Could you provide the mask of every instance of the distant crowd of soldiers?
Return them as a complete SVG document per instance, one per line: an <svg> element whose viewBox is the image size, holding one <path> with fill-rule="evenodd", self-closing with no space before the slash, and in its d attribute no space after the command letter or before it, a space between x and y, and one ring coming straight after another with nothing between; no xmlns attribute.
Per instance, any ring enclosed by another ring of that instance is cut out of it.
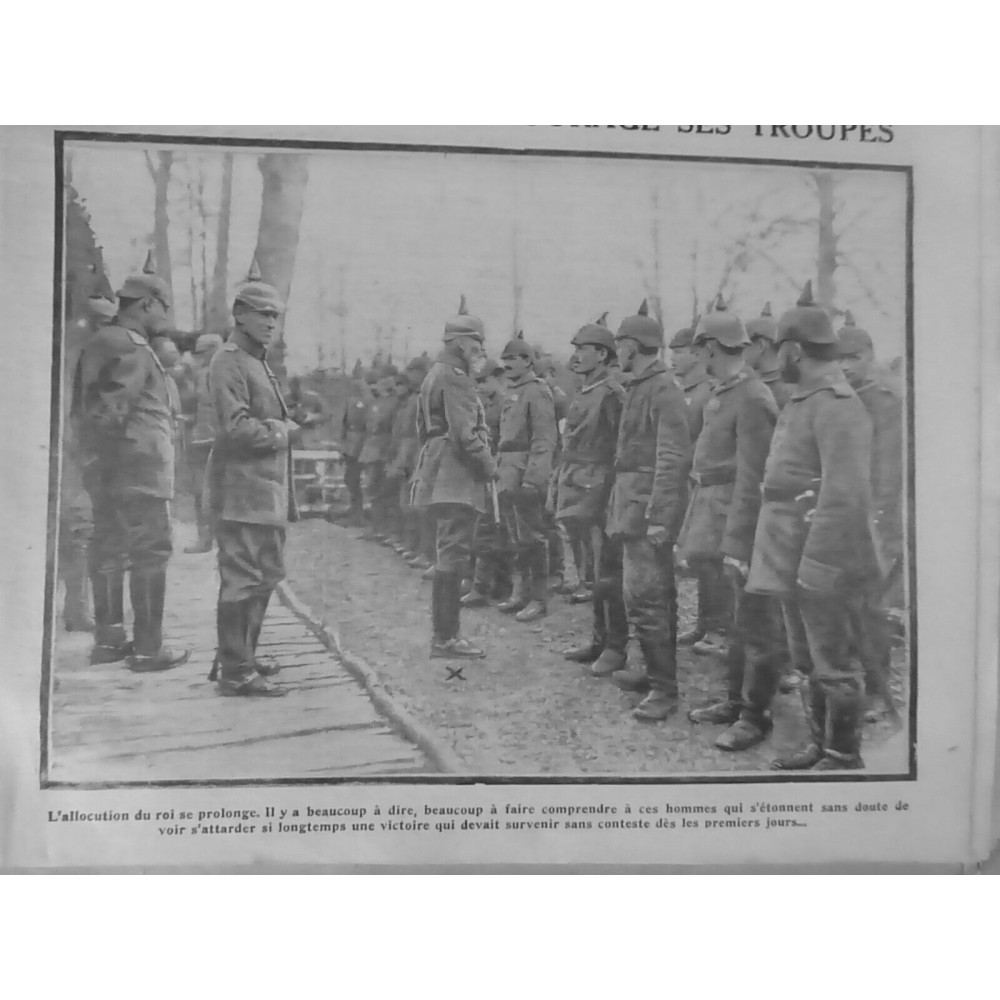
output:
<svg viewBox="0 0 1000 1000"><path fill-rule="evenodd" d="M643 698L634 711L638 720L661 723L680 711L677 646L725 659L727 684L717 703L687 707L692 722L724 726L716 745L738 753L767 740L782 678L798 679L811 735L808 745L773 764L788 770L860 769L862 724L873 703L894 712L889 681L892 640L885 605L898 602L903 562L903 395L895 373L876 364L872 339L848 314L839 333L808 285L796 306L774 319L769 306L746 324L722 300L669 341L645 303L612 334L605 315L572 337L573 394L558 385L552 360L518 334L495 361L486 355L484 325L463 303L445 326L442 354L353 377L341 426L323 429L342 453L350 507L340 519L395 550L432 583L430 658L469 662L487 655L461 634L461 612L493 606L522 625L544 618L553 592L592 609L591 635L565 657ZM195 345L193 369L179 366L174 345L163 337L170 291L149 263L95 314L95 328L74 372L72 451L63 479L78 469L93 512L85 559L94 599L94 664L119 662L140 673L173 669L189 655L163 644L162 625L176 454L181 443L200 532L192 553L219 548L218 644L213 675L224 695L271 698L285 692L268 681L281 667L257 657L257 642L271 595L284 574L285 525L297 519L291 452L309 428L329 419L312 392L293 383L287 399L266 361L285 303L254 266L235 297L230 339L204 334ZM678 573L698 579L698 619L691 633L678 635ZM134 616L133 636L126 633L122 594L127 573ZM61 549L81 546L74 531L60 531Z"/></svg>
<svg viewBox="0 0 1000 1000"><path fill-rule="evenodd" d="M518 335L504 347L499 362L486 356L484 324L463 305L445 327L444 350L435 362L414 358L403 371L385 370L354 378L340 436L352 506L340 520L368 528L362 537L391 547L433 583L431 658L474 660L487 655L460 633L461 610L492 606L523 625L545 617L553 592L592 607L592 636L564 655L625 690L646 695L634 713L640 721L663 722L679 711L677 646L724 659L728 685L717 702L688 710L692 722L724 726L716 746L739 753L767 740L778 687L800 688L812 738L806 748L774 762L775 769L860 769L862 727L867 714L895 711L889 684L892 636L885 600L899 588L903 559L903 397L897 373L876 363L872 338L848 313L839 333L808 286L797 305L776 319L769 306L746 324L721 300L668 342L646 303L613 334L604 315L571 338L577 388L571 398L554 382L552 361ZM692 631L678 636L677 574L698 579L698 619ZM633 639L642 654L628 660ZM669 346L672 369L661 359Z"/></svg>

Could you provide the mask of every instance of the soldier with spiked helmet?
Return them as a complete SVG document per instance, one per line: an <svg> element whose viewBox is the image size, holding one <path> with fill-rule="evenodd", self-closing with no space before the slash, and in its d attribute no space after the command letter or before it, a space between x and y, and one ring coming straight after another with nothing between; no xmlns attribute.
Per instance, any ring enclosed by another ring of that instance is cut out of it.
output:
<svg viewBox="0 0 1000 1000"><path fill-rule="evenodd" d="M840 369L838 340L828 313L814 301L810 281L795 308L784 314L778 324L779 361L784 379L793 386L792 397L778 420L765 470L760 514L747 586L748 593L778 598L782 602L791 662L806 679L801 689L811 737L805 749L774 761L776 770L834 770L863 768L860 750L864 691L850 641L850 602L853 594L869 583L877 569L871 519L871 423L864 406ZM764 710L777 678L760 676L758 709Z"/></svg>
<svg viewBox="0 0 1000 1000"><path fill-rule="evenodd" d="M615 339L622 372L628 378L615 458L615 472L605 529L610 541L622 544L623 595L630 625L634 628L645 659L645 672L620 671L613 676L618 686L650 692L634 713L640 721L666 721L679 707L676 648L677 632L677 596L672 550L683 516L691 453L690 433L683 394L659 357L664 345L663 327L650 315L645 301L636 315L625 319Z"/></svg>
<svg viewBox="0 0 1000 1000"><path fill-rule="evenodd" d="M77 365L74 404L82 452L84 482L92 500L94 527L88 559L93 590L96 632L92 663L109 663L127 659L128 668L136 672L156 672L174 668L188 659L188 651L177 652L163 645L162 629L167 565L173 550L168 505L174 494L175 459L172 404L168 377L150 342L165 329L171 304L169 285L157 275L151 252L141 273L128 277L119 291L117 315L88 342ZM133 642L128 641L124 625L123 593L126 565L134 620Z"/></svg>
<svg viewBox="0 0 1000 1000"><path fill-rule="evenodd" d="M431 657L457 660L481 658L486 654L460 635L461 581L468 576L477 515L487 513L487 488L492 482L496 468L490 445L484 409L476 391L475 376L485 368L485 329L482 320L470 314L463 294L457 315L445 323L444 348L420 388L417 424L421 449L413 479L412 503L415 507L427 509L437 520L436 569L432 579L432 628Z"/></svg>
<svg viewBox="0 0 1000 1000"><path fill-rule="evenodd" d="M747 352L747 363L756 370L762 380L771 391L779 410L783 410L791 395L791 387L782 379L777 357L778 348L777 339L778 325L772 314L771 302L767 302L763 308L760 317L747 322L747 332L752 345Z"/></svg>

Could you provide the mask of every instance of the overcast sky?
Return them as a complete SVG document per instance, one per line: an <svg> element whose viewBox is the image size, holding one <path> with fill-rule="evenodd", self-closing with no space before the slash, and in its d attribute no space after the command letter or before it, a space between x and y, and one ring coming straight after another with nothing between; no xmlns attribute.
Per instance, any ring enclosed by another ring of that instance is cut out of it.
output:
<svg viewBox="0 0 1000 1000"><path fill-rule="evenodd" d="M808 169L786 167L401 152L333 151L309 154L309 180L286 330L289 369L294 372L357 357L368 360L380 345L397 359L438 348L445 319L456 311L461 293L485 321L490 351L496 353L520 325L528 340L565 357L574 331L608 310L613 328L654 289L662 296L668 333L689 322L696 295L702 303L723 285L735 311L748 320L770 299L777 311L792 305L804 280L816 277L819 201ZM838 305L871 330L882 357L903 353L905 330L905 183L901 174L875 171L835 172L837 220L843 262L837 273ZM75 142L69 149L74 184L88 207L114 286L141 266L152 240L154 191L141 148ZM177 149L170 191L170 233L177 326L193 326L188 249L193 228L195 269L200 283L202 241L210 273L214 259L223 152L202 146ZM248 268L256 242L262 188L256 153L236 153L230 243L230 296ZM205 231L189 200L188 179L203 175L209 218ZM515 318L515 283L523 288L519 319ZM745 243L745 252L734 267L731 259Z"/></svg>

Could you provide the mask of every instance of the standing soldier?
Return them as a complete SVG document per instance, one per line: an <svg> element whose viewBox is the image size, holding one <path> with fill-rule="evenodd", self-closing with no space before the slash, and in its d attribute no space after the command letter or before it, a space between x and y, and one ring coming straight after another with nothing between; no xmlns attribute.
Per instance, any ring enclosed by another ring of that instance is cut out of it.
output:
<svg viewBox="0 0 1000 1000"><path fill-rule="evenodd" d="M216 519L220 588L217 614L218 646L213 678L217 676L219 692L225 696L274 697L287 693L266 680L281 669L258 662L255 651L271 595L284 576L285 524L298 519L293 489L291 440L299 432L282 397L277 380L266 361L267 349L276 337L284 304L277 290L263 282L255 261L247 281L239 290L233 308L236 331L211 362L210 383L217 414L218 434L210 459L209 479L212 509Z"/></svg>
<svg viewBox="0 0 1000 1000"><path fill-rule="evenodd" d="M881 568L886 575L880 578L858 598L856 630L866 677L866 690L871 716L877 718L884 710L894 711L888 684L890 670L891 640L884 600L902 574L904 556L902 519L903 501L903 403L901 391L895 378L878 372L875 365L874 348L870 333L856 326L852 313L847 311L844 328L838 333L841 364L848 381L866 408L872 423L873 437L871 478L876 540Z"/></svg>
<svg viewBox="0 0 1000 1000"><path fill-rule="evenodd" d="M498 606L502 613L514 615L519 623L533 622L547 614L549 555L544 511L557 441L557 432L552 394L545 382L533 373L533 351L522 337L517 337L504 348L502 357L507 379L507 393L501 413L497 486L501 518L514 550L517 573L512 596Z"/></svg>
<svg viewBox="0 0 1000 1000"><path fill-rule="evenodd" d="M392 429L394 416L399 403L395 390L395 369L391 375L382 372L377 381L377 392L367 412L366 437L359 460L364 470L365 484L369 501L369 527L364 536L365 540L383 542L386 538L388 497L385 472L392 448Z"/></svg>
<svg viewBox="0 0 1000 1000"><path fill-rule="evenodd" d="M344 481L350 497L350 507L345 518L346 523L361 526L364 522L364 509L362 485L362 467L359 459L365 442L369 401L366 383L362 375L354 373L349 384L349 392L342 424L339 444L344 466Z"/></svg>
<svg viewBox="0 0 1000 1000"><path fill-rule="evenodd" d="M634 713L640 721L665 721L678 710L677 653L677 597L673 561L673 547L683 515L686 483L691 461L690 429L683 395L659 357L664 345L663 327L650 315L645 301L636 316L625 319L616 337L622 373L629 376L617 443L615 473L606 528L608 538L623 545L623 591L629 622L633 626L646 662L645 676L635 686L650 692ZM615 680L624 681L625 670Z"/></svg>
<svg viewBox="0 0 1000 1000"><path fill-rule="evenodd" d="M618 382L609 379L609 362L616 357L615 339L603 321L583 327L571 341L575 349L572 362L574 370L582 376L584 382L569 407L565 427L564 443L550 501L557 521L564 526L574 550L590 550L594 555L594 580L592 596L593 628L591 641L564 654L569 661L590 664L593 676L605 677L625 668L628 626L622 591L620 547L612 546L603 530L614 474L615 453L625 392Z"/></svg>
<svg viewBox="0 0 1000 1000"><path fill-rule="evenodd" d="M396 379L396 386L400 401L394 417L393 430L394 451L387 472L387 480L394 484L396 500L392 507L394 519L391 525L391 534L395 550L406 558L414 556L419 546L419 522L416 509L410 503L411 481L420 447L417 431L417 417L419 409L419 390L427 371L421 359L413 359Z"/></svg>
<svg viewBox="0 0 1000 1000"><path fill-rule="evenodd" d="M693 629L681 635L678 640L679 645L694 648L701 655L717 655L725 653L723 634L728 615L727 592L720 568L712 562L701 561L695 568L697 583L697 620ZM695 334L702 320L696 315L691 326L678 331L670 343L672 367L678 385L682 388L687 409L691 444L693 448L700 435L704 421L704 410L712 395L713 383L707 369L701 348L695 344Z"/></svg>
<svg viewBox="0 0 1000 1000"><path fill-rule="evenodd" d="M792 663L807 679L800 689L812 738L803 750L773 762L777 770L830 770L863 768L860 750L863 695L860 673L852 656L849 605L852 595L871 581L876 566L870 519L871 423L863 404L847 382L840 367L838 341L828 314L813 301L811 281L796 306L778 321L779 360L784 379L794 386L791 399L779 418L765 471L761 509L746 592L781 599Z"/></svg>
<svg viewBox="0 0 1000 1000"><path fill-rule="evenodd" d="M764 383L771 391L780 412L787 404L791 397L792 389L782 378L777 355L777 324L773 317L770 301L764 305L760 318L750 321L747 325L747 331L752 347L747 353L747 363L755 369Z"/></svg>
<svg viewBox="0 0 1000 1000"><path fill-rule="evenodd" d="M484 608L500 590L507 589L502 598L509 596L510 574L510 542L502 523L498 523L491 503L491 508L477 519L474 543L475 563L471 591L461 599L464 608ZM485 368L476 379L479 398L483 404L492 454L496 457L500 438L500 419L505 397L501 381L505 371L504 366L492 359L488 359Z"/></svg>
<svg viewBox="0 0 1000 1000"><path fill-rule="evenodd" d="M217 426L216 411L209 383L209 366L215 354L223 345L223 338L216 334L203 334L197 338L194 354L196 369L194 383L194 414L185 459L191 491L194 501L198 538L197 543L186 548L185 552L191 554L211 552L214 539L211 515L204 497L205 477L210 453L215 441Z"/></svg>
<svg viewBox="0 0 1000 1000"><path fill-rule="evenodd" d="M127 658L128 668L138 673L169 670L186 661L190 651L176 652L162 644L162 623L166 586L166 569L172 550L169 504L174 492L174 453L172 403L166 374L149 342L165 328L171 297L167 283L155 274L151 253L142 274L128 278L118 293L118 312L111 324L96 332L85 348L77 367L73 406L79 422L84 483L92 501L94 528L88 558L93 592L96 633L91 663L112 663ZM126 564L129 570L129 588L134 617L134 642L128 643L124 626L123 593Z"/></svg>
<svg viewBox="0 0 1000 1000"><path fill-rule="evenodd" d="M716 383L706 408L703 430L695 447L691 477L693 489L677 548L678 562L694 564L700 561L724 562L733 589L731 642L727 654L728 694L723 703L688 713L692 721L731 725L715 744L725 750L744 750L762 741L771 727L768 712L774 692L766 686L776 675L770 660L759 670L760 661L777 656L773 608L765 597L744 593L760 506L760 489L778 410L770 392L744 360L750 341L742 322L721 303L704 319L695 338L708 351L708 369Z"/></svg>
<svg viewBox="0 0 1000 1000"><path fill-rule="evenodd" d="M446 323L444 335L445 348L421 385L418 415L418 435L422 448L414 475L412 501L415 507L428 508L437 521L436 570L432 578L432 628L431 658L458 659L481 658L486 654L460 635L461 582L468 575L476 518L487 511L487 485L492 483L496 467L491 451L482 403L477 396L474 376L485 366L484 325L480 319L468 313L464 295L457 315Z"/></svg>

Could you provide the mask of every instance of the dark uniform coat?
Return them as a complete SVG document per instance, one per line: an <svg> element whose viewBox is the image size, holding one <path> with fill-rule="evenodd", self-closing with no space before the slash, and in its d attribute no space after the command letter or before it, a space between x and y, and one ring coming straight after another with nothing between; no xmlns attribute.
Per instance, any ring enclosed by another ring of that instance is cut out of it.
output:
<svg viewBox="0 0 1000 1000"><path fill-rule="evenodd" d="M903 400L898 380L876 377L867 381L856 390L871 419L873 434L871 478L876 535L884 564L883 568L887 573L894 562L903 556L902 523L903 491Z"/></svg>
<svg viewBox="0 0 1000 1000"><path fill-rule="evenodd" d="M678 544L678 557L684 560L730 557L745 563L750 562L761 499L760 487L778 413L777 406L770 392L752 369L746 368L734 377L714 387L704 411L704 425L695 447L691 478L694 488Z"/></svg>
<svg viewBox="0 0 1000 1000"><path fill-rule="evenodd" d="M558 520L575 519L586 523L603 525L607 511L607 505L614 476L614 464L618 433L625 393L620 384L605 377L594 383L582 386L573 399L567 413L559 468L554 478L554 511Z"/></svg>
<svg viewBox="0 0 1000 1000"><path fill-rule="evenodd" d="M420 447L417 428L419 405L419 393L412 393L398 404L393 420L390 459L387 469L387 477L408 479L415 469Z"/></svg>
<svg viewBox="0 0 1000 1000"><path fill-rule="evenodd" d="M766 465L760 513L747 591L794 599L798 584L815 593L835 594L868 581L877 570L871 520L871 422L863 405L842 374L833 373L811 383L798 385L779 419Z"/></svg>
<svg viewBox="0 0 1000 1000"><path fill-rule="evenodd" d="M558 434L556 424L554 403L551 391L545 382L529 373L518 384L508 382L508 388L501 411L498 469L498 493L516 494L528 487L536 491L544 502L548 491Z"/></svg>
<svg viewBox="0 0 1000 1000"><path fill-rule="evenodd" d="M704 408L711 397L713 381L703 366L699 363L680 380L687 408L690 441L693 445L697 440L702 430L704 415Z"/></svg>
<svg viewBox="0 0 1000 1000"><path fill-rule="evenodd" d="M606 531L610 538L644 539L650 525L666 527L674 538L684 515L687 480L691 463L691 443L687 409L683 394L661 361L656 361L643 372L626 383L626 394L619 429L614 479L608 513Z"/></svg>
<svg viewBox="0 0 1000 1000"><path fill-rule="evenodd" d="M191 430L190 441L191 445L210 445L214 443L216 437L218 424L216 410L209 382L209 370L208 366L198 369L195 375L194 421Z"/></svg>
<svg viewBox="0 0 1000 1000"><path fill-rule="evenodd" d="M792 386L783 380L780 371L776 370L760 372L761 379L771 392L780 411L784 409L791 398L793 390Z"/></svg>
<svg viewBox="0 0 1000 1000"><path fill-rule="evenodd" d="M297 519L294 493L291 489L291 456L289 434L285 423L290 417L275 377L266 363L264 349L238 330L212 358L209 378L215 404L219 431L209 464L210 504L215 516L224 521L280 527Z"/></svg>
<svg viewBox="0 0 1000 1000"><path fill-rule="evenodd" d="M367 465L386 461L390 458L393 420L400 401L393 395L374 399L368 406L366 418L366 436L359 458L360 463Z"/></svg>
<svg viewBox="0 0 1000 1000"><path fill-rule="evenodd" d="M342 453L345 458L358 460L364 445L366 433L368 406L364 399L352 395L347 402L343 420L340 444Z"/></svg>
<svg viewBox="0 0 1000 1000"><path fill-rule="evenodd" d="M73 409L76 420L85 476L99 476L103 490L116 497L139 496L170 500L174 493L175 454L174 441L174 402L167 374L144 336L121 326L109 325L94 333L81 354L76 373Z"/></svg>
<svg viewBox="0 0 1000 1000"><path fill-rule="evenodd" d="M500 419L506 393L499 389L489 391L480 386L477 390L483 405L492 449L495 455L499 445L500 435Z"/></svg>
<svg viewBox="0 0 1000 1000"><path fill-rule="evenodd" d="M444 504L455 504L470 507L481 513L486 513L486 484L493 479L495 464L491 452L484 410L463 356L445 349L431 369L420 390L417 423L421 451L414 476L412 498L413 505L422 507Z"/></svg>

